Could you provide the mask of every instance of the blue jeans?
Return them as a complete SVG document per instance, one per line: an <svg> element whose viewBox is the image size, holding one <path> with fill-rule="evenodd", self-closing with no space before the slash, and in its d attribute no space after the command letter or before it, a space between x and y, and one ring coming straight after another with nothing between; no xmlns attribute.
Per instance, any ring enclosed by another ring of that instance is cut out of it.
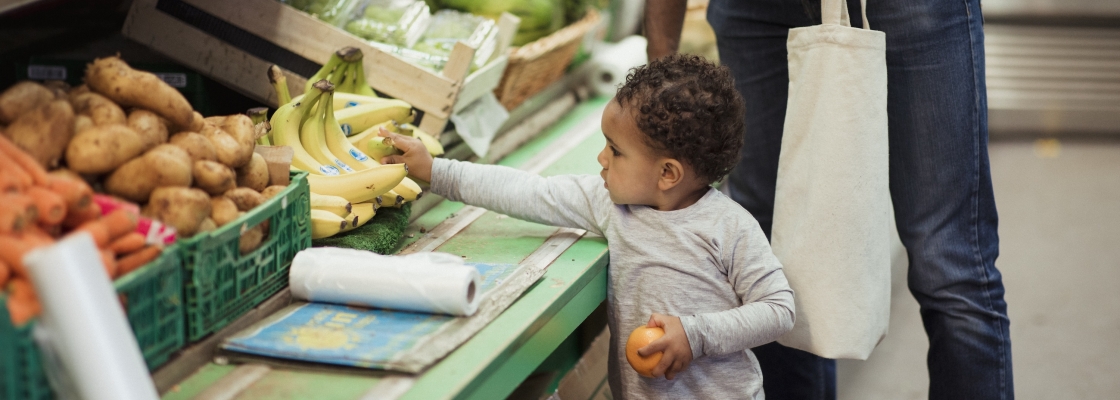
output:
<svg viewBox="0 0 1120 400"><path fill-rule="evenodd" d="M982 17L978 0L870 0L866 12L873 29L884 31L887 39L890 188L898 231L909 256L908 287L918 303L930 345L927 357L931 399L1013 399L1012 367L1008 320L1001 276L994 263L998 255L997 215L989 170ZM789 28L820 24L820 0L711 0L707 16L716 33L721 62L730 67L747 106L745 139L740 161L728 179L731 196L755 216L768 236L771 228L775 186L788 86L786 43ZM835 398L835 362L773 343L755 349L764 374L764 389L769 400ZM854 26L861 26L858 0L848 0Z"/></svg>

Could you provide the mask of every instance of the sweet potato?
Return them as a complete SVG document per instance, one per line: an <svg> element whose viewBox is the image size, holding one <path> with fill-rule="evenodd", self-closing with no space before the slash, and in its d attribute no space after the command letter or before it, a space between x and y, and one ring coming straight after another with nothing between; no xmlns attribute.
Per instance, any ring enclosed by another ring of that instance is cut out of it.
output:
<svg viewBox="0 0 1120 400"><path fill-rule="evenodd" d="M245 166L237 169L237 186L250 188L259 192L264 190L268 187L269 179L269 172L267 163L262 155L258 153L253 153L250 162Z"/></svg>
<svg viewBox="0 0 1120 400"><path fill-rule="evenodd" d="M239 214L239 211L236 204L230 198L223 196L215 196L211 198L211 213L210 218L215 222L216 226L220 227L238 218Z"/></svg>
<svg viewBox="0 0 1120 400"><path fill-rule="evenodd" d="M57 165L73 135L73 123L74 113L72 108L66 100L54 100L19 116L6 130L5 134L18 146L29 154L41 165L48 168L53 168Z"/></svg>
<svg viewBox="0 0 1120 400"><path fill-rule="evenodd" d="M170 143L184 149L190 156L193 163L202 160L217 161L217 155L214 145L204 136L198 133L192 132L180 132L170 137Z"/></svg>
<svg viewBox="0 0 1120 400"><path fill-rule="evenodd" d="M97 59L87 66L85 80L92 90L102 94L120 104L126 106L132 106L150 110L166 118L175 126L181 128L190 128L194 118L191 106L180 92L149 72L134 70L117 56Z"/></svg>
<svg viewBox="0 0 1120 400"><path fill-rule="evenodd" d="M0 125L5 125L10 124L22 115L40 107L55 99L53 92L43 85L30 81L21 81L12 86L0 94Z"/></svg>
<svg viewBox="0 0 1120 400"><path fill-rule="evenodd" d="M205 191L211 195L219 195L236 187L236 179L237 177L232 169L218 162L201 160L193 163L192 173L195 186Z"/></svg>
<svg viewBox="0 0 1120 400"><path fill-rule="evenodd" d="M69 98L69 102L73 107L75 113L89 116L95 125L102 126L116 124L127 124L127 118L122 108L108 98L97 93L89 92L76 95Z"/></svg>
<svg viewBox="0 0 1120 400"><path fill-rule="evenodd" d="M249 188L235 188L225 193L224 196L231 199L236 204L239 211L249 211L256 207L265 201L266 199L258 192Z"/></svg>
<svg viewBox="0 0 1120 400"><path fill-rule="evenodd" d="M144 152L156 146L167 142L169 136L167 122L156 114L150 111L141 109L135 109L128 116L128 125L140 134L143 144Z"/></svg>
<svg viewBox="0 0 1120 400"><path fill-rule="evenodd" d="M107 192L138 203L146 202L155 189L161 187L189 187L193 181L192 164L186 151L176 146L168 144L164 144L156 147L139 157L128 162L113 172L104 183L104 187Z"/></svg>
<svg viewBox="0 0 1120 400"><path fill-rule="evenodd" d="M183 237L190 237L197 233L201 224L211 213L211 206L210 197L203 191L199 189L176 187L162 187L153 191L147 205L143 210L144 215L158 220L176 229L177 233Z"/></svg>
<svg viewBox="0 0 1120 400"><path fill-rule="evenodd" d="M83 174L103 174L114 170L141 154L143 150L140 134L126 125L114 124L115 125L95 126L78 133L70 142L66 149L66 159L68 167L73 171Z"/></svg>

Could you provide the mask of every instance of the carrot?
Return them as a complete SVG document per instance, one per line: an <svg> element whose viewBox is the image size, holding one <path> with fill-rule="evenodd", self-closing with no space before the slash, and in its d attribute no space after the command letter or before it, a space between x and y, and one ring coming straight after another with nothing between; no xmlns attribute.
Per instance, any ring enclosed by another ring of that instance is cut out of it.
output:
<svg viewBox="0 0 1120 400"><path fill-rule="evenodd" d="M25 191L30 198L33 206L37 207L38 222L43 225L54 225L62 222L66 214L66 205L62 197L44 187L38 186L32 186Z"/></svg>
<svg viewBox="0 0 1120 400"><path fill-rule="evenodd" d="M28 223L25 210L14 207L8 207L0 207L0 234L11 234L21 232Z"/></svg>
<svg viewBox="0 0 1120 400"><path fill-rule="evenodd" d="M62 223L63 227L72 228L79 226L88 222L97 220L101 215L101 207L94 203L90 203L86 207L77 209L70 209Z"/></svg>
<svg viewBox="0 0 1120 400"><path fill-rule="evenodd" d="M63 198L66 203L67 208L70 212L84 208L89 205L92 200L92 190L86 182L82 179L52 172L48 174L46 187Z"/></svg>
<svg viewBox="0 0 1120 400"><path fill-rule="evenodd" d="M109 249L120 255L128 254L144 248L145 244L145 236L139 232L133 231L122 236L112 241L109 246Z"/></svg>
<svg viewBox="0 0 1120 400"><path fill-rule="evenodd" d="M30 281L24 277L18 277L11 280L8 287L10 298L27 299L32 299L36 297L34 288Z"/></svg>
<svg viewBox="0 0 1120 400"><path fill-rule="evenodd" d="M159 257L162 252L162 248L160 246L152 245L121 258L117 262L119 267L119 271L121 276L125 275L141 267L151 261Z"/></svg>
<svg viewBox="0 0 1120 400"><path fill-rule="evenodd" d="M0 194L0 204L4 210L12 210L7 212L13 214L3 221L22 222L22 224L4 225L0 226L0 233L4 232L21 231L23 227L35 222L38 216L37 209L34 205L31 198L25 193L18 192L16 193L6 193Z"/></svg>
<svg viewBox="0 0 1120 400"><path fill-rule="evenodd" d="M98 248L106 248L111 240L109 230L107 225L103 219L96 219L84 223L69 233L72 234L76 234L80 232L87 232L92 236L94 241Z"/></svg>
<svg viewBox="0 0 1120 400"><path fill-rule="evenodd" d="M43 167L30 155L25 152L3 135L0 135L0 152L3 152L25 171L32 178L32 182L37 185L44 185L47 180L47 174Z"/></svg>
<svg viewBox="0 0 1120 400"><path fill-rule="evenodd" d="M136 230L138 217L137 215L122 209L117 209L101 218L107 229L110 240L114 240Z"/></svg>
<svg viewBox="0 0 1120 400"><path fill-rule="evenodd" d="M20 298L12 297L8 299L7 305L13 326L19 327L22 326L41 313L41 306L39 302L36 298Z"/></svg>
<svg viewBox="0 0 1120 400"><path fill-rule="evenodd" d="M101 260L104 268L111 281L118 276L119 268L115 253L113 251L106 249L102 249L100 252Z"/></svg>
<svg viewBox="0 0 1120 400"><path fill-rule="evenodd" d="M0 174L3 178L3 183L0 187L5 192L20 190L24 189L32 184L32 178L12 159L5 152L0 152Z"/></svg>
<svg viewBox="0 0 1120 400"><path fill-rule="evenodd" d="M11 277L11 269L6 262L0 261L0 288L2 288Z"/></svg>
<svg viewBox="0 0 1120 400"><path fill-rule="evenodd" d="M24 256L29 252L37 248L51 244L53 242L49 237L45 237L38 234L26 233L14 234L0 235L0 261L5 262L16 276L24 277L28 276L26 268L23 263Z"/></svg>

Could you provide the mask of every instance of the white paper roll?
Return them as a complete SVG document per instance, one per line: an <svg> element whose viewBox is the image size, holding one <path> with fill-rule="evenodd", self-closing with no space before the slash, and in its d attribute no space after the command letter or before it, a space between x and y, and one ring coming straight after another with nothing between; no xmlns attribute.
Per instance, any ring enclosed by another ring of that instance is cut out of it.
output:
<svg viewBox="0 0 1120 400"><path fill-rule="evenodd" d="M647 63L646 47L648 42L641 36L630 36L616 43L598 43L594 48L592 57L589 61L591 65L591 71L589 75L589 87L597 95L612 96L616 93L618 86L625 82L626 77L630 69Z"/></svg>
<svg viewBox="0 0 1120 400"><path fill-rule="evenodd" d="M363 250L324 247L306 249L298 253L292 263L289 276L290 287L293 297L310 301L462 316L470 316L477 310L481 280L477 269L464 264L460 257L444 253L418 253L402 256L386 256Z"/></svg>
<svg viewBox="0 0 1120 400"><path fill-rule="evenodd" d="M68 236L55 245L30 252L24 259L43 309L39 327L50 340L51 352L57 356L79 398L91 400L125 400L158 399L158 395L150 376L136 340L108 276L101 264L97 248L90 234L83 233Z"/></svg>

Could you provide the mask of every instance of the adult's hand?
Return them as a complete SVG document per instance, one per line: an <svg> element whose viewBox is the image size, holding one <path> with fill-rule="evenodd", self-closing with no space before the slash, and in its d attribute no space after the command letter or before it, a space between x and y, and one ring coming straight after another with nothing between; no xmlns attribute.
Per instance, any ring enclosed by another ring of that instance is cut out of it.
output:
<svg viewBox="0 0 1120 400"><path fill-rule="evenodd" d="M646 0L643 23L645 35L647 42L647 55L650 62L659 58L676 53L678 49L685 16L687 9L687 0Z"/></svg>

